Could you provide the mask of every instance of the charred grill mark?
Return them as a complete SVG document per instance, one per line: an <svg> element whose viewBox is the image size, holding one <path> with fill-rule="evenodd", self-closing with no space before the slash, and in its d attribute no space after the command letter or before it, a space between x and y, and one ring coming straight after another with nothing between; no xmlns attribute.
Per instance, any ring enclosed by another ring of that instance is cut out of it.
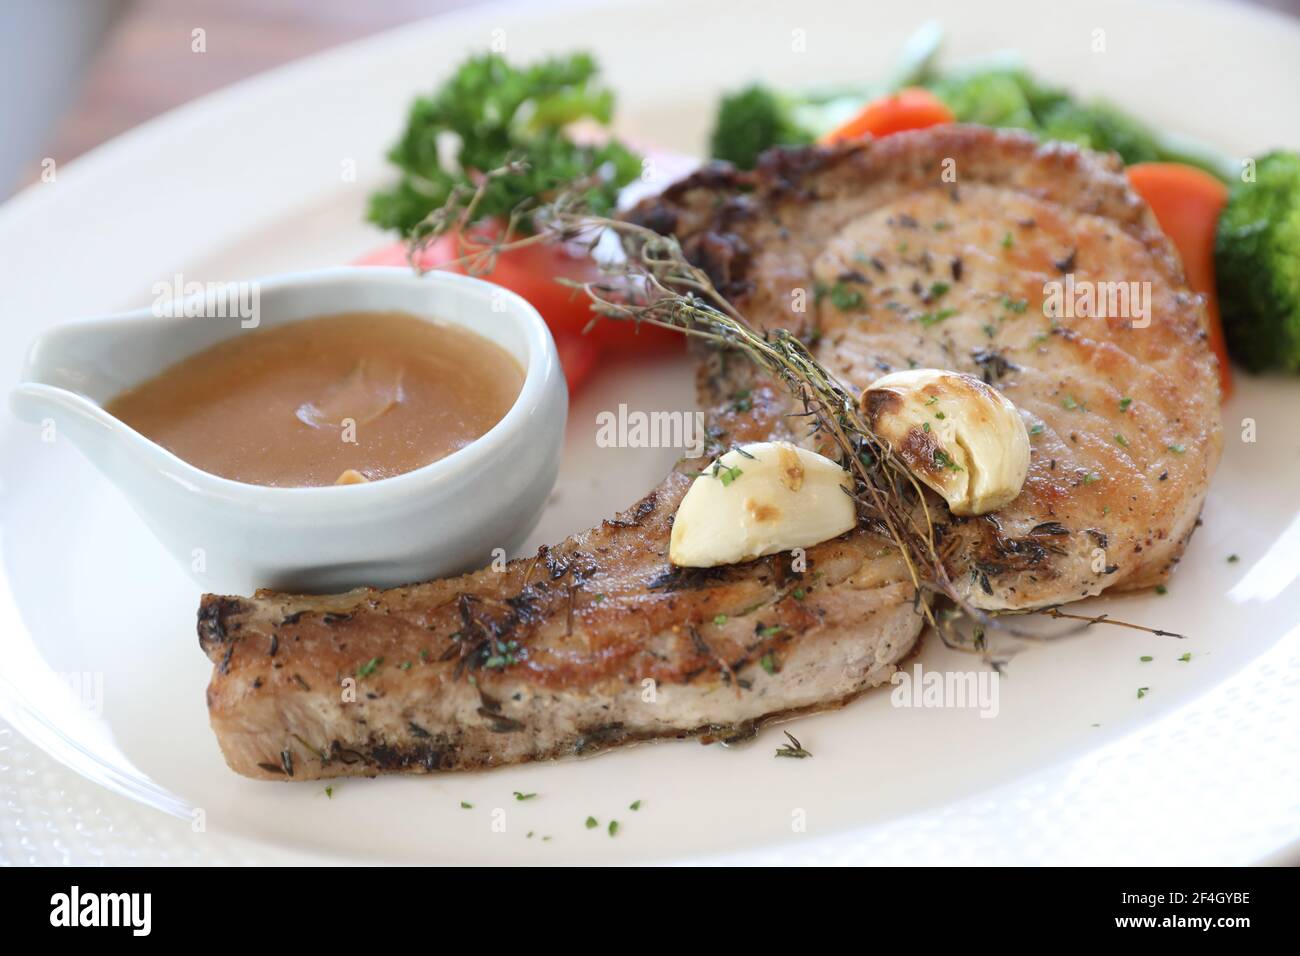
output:
<svg viewBox="0 0 1300 956"><path fill-rule="evenodd" d="M542 603L548 595L544 582L521 589L517 594L507 597L503 601L512 611L520 624L530 624L545 617L545 613Z"/></svg>
<svg viewBox="0 0 1300 956"><path fill-rule="evenodd" d="M815 190L805 185L804 180L838 162L851 156L853 152L837 152L809 146L794 148L773 148L760 155L753 176L754 182L766 187L770 197L767 205L774 205L773 200L787 197L797 202L813 202L819 198Z"/></svg>
<svg viewBox="0 0 1300 956"><path fill-rule="evenodd" d="M762 721L745 721L733 724L711 724L694 732L704 744L717 742L727 746L740 744L756 738L761 725Z"/></svg>
<svg viewBox="0 0 1300 956"><path fill-rule="evenodd" d="M566 555L558 555L548 548L544 555L539 554L545 565L551 580L557 580L565 575L570 570L570 557Z"/></svg>
<svg viewBox="0 0 1300 956"><path fill-rule="evenodd" d="M1020 366L1009 361L998 349L978 349L972 352L972 359L981 370L983 380L985 384L994 385L1010 372L1020 370Z"/></svg>
<svg viewBox="0 0 1300 956"><path fill-rule="evenodd" d="M490 644L491 636L486 627L475 617L475 610L481 602L477 597L462 592L457 599L457 607L461 622L461 629L453 636L453 640L457 641L460 657L454 670L454 678L458 679L467 669L477 669L490 655Z"/></svg>
<svg viewBox="0 0 1300 956"><path fill-rule="evenodd" d="M1051 521L1037 524L1029 531L1029 535L1034 536L1067 536L1071 533L1057 521Z"/></svg>
<svg viewBox="0 0 1300 956"><path fill-rule="evenodd" d="M525 725L518 721L493 712L484 707L477 708L477 713L489 722L491 730L498 733L508 733L522 731Z"/></svg>
<svg viewBox="0 0 1300 956"><path fill-rule="evenodd" d="M724 583L740 575L737 571L750 567L751 563L741 565L727 565L704 568L678 567L670 565L648 583L647 588L651 590L678 591L690 591L707 589Z"/></svg>
<svg viewBox="0 0 1300 956"><path fill-rule="evenodd" d="M595 726L586 730L574 740L571 750L574 755L582 755L618 744L628 738L624 731L624 725L621 721L608 724Z"/></svg>
<svg viewBox="0 0 1300 956"><path fill-rule="evenodd" d="M679 219L677 209L670 202L657 202L640 209L631 217L633 221L661 235L668 235L676 233Z"/></svg>
<svg viewBox="0 0 1300 956"><path fill-rule="evenodd" d="M197 619L197 633L201 648L210 655L214 648L228 640L227 618L243 613L245 609L240 599L236 597L205 595L200 607Z"/></svg>
<svg viewBox="0 0 1300 956"><path fill-rule="evenodd" d="M346 765L352 765L366 761L364 755L354 749L345 747L337 740L331 741L330 754L330 760L337 760Z"/></svg>
<svg viewBox="0 0 1300 956"><path fill-rule="evenodd" d="M1042 540L1058 536L1060 526L1053 522L1046 523L1048 531L1035 534L1033 530L1025 537L1012 537L1005 534L995 516L987 515L978 520L981 537L975 544L973 565L981 574L990 576L1031 571L1050 573L1052 569L1049 555L1065 555L1066 551ZM980 580L982 589L985 583Z"/></svg>
<svg viewBox="0 0 1300 956"><path fill-rule="evenodd" d="M548 600L552 595L544 581L524 587L519 593L500 600L497 613L481 598L469 593L460 593L455 600L462 627L449 637L453 643L439 657L439 661L448 661L460 655L452 676L457 679L468 670L475 671L485 666L503 670L526 657L526 648L522 646L524 639L541 623L547 620L554 604ZM573 570L566 564L565 571ZM564 593L571 593L571 586Z"/></svg>
<svg viewBox="0 0 1300 956"><path fill-rule="evenodd" d="M692 640L692 644L696 654L707 659L711 659L715 656L711 648L701 635L696 626L692 625L688 629Z"/></svg>
<svg viewBox="0 0 1300 956"><path fill-rule="evenodd" d="M442 746L433 743L398 746L386 744L379 744L372 747L366 756L356 755L379 772L390 772L418 768L428 772L433 772L443 769L451 769L455 762L455 754L448 754Z"/></svg>
<svg viewBox="0 0 1300 956"><path fill-rule="evenodd" d="M602 522L603 527L610 528L630 528L639 527L656 511L658 504L658 492L652 492L637 503L630 511L630 517L615 519L607 519Z"/></svg>
<svg viewBox="0 0 1300 956"><path fill-rule="evenodd" d="M681 248L688 259L708 275L716 288L728 299L735 300L752 289L752 282L748 280L747 273L752 261L752 252L748 244L738 235L728 232L705 231L691 236Z"/></svg>

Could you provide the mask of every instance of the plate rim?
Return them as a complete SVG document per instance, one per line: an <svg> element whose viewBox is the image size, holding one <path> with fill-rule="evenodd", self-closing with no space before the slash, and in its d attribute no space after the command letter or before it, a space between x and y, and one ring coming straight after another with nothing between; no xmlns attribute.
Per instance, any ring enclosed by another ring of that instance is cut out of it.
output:
<svg viewBox="0 0 1300 956"><path fill-rule="evenodd" d="M171 109L63 164L62 168L88 180L151 143L170 137L177 126L267 95L268 88L291 84L352 57L364 58L430 22L416 21L332 48L252 76ZM861 838L870 831L887 829L897 824L913 825L936 812L932 810L810 841L791 853L782 848L758 849L739 853L709 854L679 860L685 863L826 861L839 844L852 844L860 850L868 846ZM1156 724L1172 719L1185 709L1212 697L1246 673L1259 680L1258 667L1282 667L1300 650L1300 627L1278 639L1266 652L1251 659L1241 671L1214 685L1209 691L1158 719ZM1211 0L1194 0L1197 8L1245 19L1256 19L1274 29L1285 29L1300 40L1300 25L1276 10L1254 7L1235 7ZM495 16L508 16L524 11L534 15L537 10L522 0L498 0L432 17L440 23L486 21ZM46 198L40 194L40 184L31 184L0 205L0 233L39 213ZM1060 764L1073 765L1079 758L1064 757L1055 764L957 801L956 805L983 800L994 791L1012 793L1019 783L1057 771ZM40 742L41 728L32 724L30 733L7 713L15 697L0 692L0 714L36 746L72 766ZM564 0L559 5L548 5L548 18L559 11L601 6L640 7L636 0L602 4L592 0ZM1120 745L1151 734L1147 725L1131 734L1089 751L1089 755L1122 752ZM0 563L0 603L16 611L5 564ZM142 796L116 782L85 778L138 801ZM1283 857L1298 848L1296 841L1278 847L1274 853ZM16 688L0 674L0 687ZM300 852L302 848L274 843L284 849ZM186 817L186 811L173 808L172 815ZM1170 0L1159 0L1163 6L1172 7Z"/></svg>

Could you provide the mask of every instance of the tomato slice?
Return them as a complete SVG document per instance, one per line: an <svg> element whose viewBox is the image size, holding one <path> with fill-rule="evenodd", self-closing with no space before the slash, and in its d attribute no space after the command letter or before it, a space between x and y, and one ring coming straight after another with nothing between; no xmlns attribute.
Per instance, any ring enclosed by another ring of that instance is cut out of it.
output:
<svg viewBox="0 0 1300 956"><path fill-rule="evenodd" d="M1218 358L1222 399L1230 398L1233 390L1232 372L1219 312L1214 267L1214 248L1217 220L1228 199L1228 191L1225 185L1204 171L1178 163L1153 162L1130 165L1126 171L1131 186L1148 205L1160 226L1179 252L1188 285L1205 298L1209 343Z"/></svg>
<svg viewBox="0 0 1300 956"><path fill-rule="evenodd" d="M821 138L820 143L829 144L859 139L869 136L881 137L904 131L921 129L936 125L954 122L954 116L944 103L928 91L920 88L906 88L867 103L861 111L842 125Z"/></svg>
<svg viewBox="0 0 1300 956"><path fill-rule="evenodd" d="M600 347L587 336L561 333L554 336L560 363L569 387L570 395L575 394L593 373L600 357Z"/></svg>
<svg viewBox="0 0 1300 956"><path fill-rule="evenodd" d="M478 277L518 293L538 310L557 339L563 334L583 337L596 345L600 354L660 354L682 350L684 336L680 333L659 327L605 319L598 321L589 332L583 332L594 316L589 307L589 299L582 293L555 280L561 278L579 282L597 281L602 277L598 265L584 253L551 244L538 243L509 250L500 254L492 271ZM456 236L448 235L438 239L427 248L420 259L423 268L444 267L465 274L462 264L448 265L461 256ZM404 243L398 242L371 252L356 262L361 265L407 265L407 255Z"/></svg>

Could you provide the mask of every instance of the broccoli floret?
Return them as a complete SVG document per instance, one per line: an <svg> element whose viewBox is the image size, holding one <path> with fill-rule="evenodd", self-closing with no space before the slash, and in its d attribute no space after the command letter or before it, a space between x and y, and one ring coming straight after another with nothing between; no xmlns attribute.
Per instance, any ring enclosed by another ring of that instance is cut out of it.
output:
<svg viewBox="0 0 1300 956"><path fill-rule="evenodd" d="M1116 152L1126 165L1157 160L1161 157L1155 138L1143 125L1118 109L1106 103L1097 101L1086 104L1079 104L1066 100L1047 110L1040 122L1040 133L1045 139L1071 142L1089 149Z"/></svg>
<svg viewBox="0 0 1300 956"><path fill-rule="evenodd" d="M724 97L720 105L711 141L711 153L715 158L727 160L744 169L753 168L760 153L771 147L779 145L802 145L814 142L814 134L799 123L795 116L796 100L780 95L765 87L755 84L737 93Z"/></svg>
<svg viewBox="0 0 1300 956"><path fill-rule="evenodd" d="M1254 182L1237 181L1231 186L1229 200L1218 222L1215 252L1216 282L1225 337L1230 354L1251 371L1274 369L1300 371L1300 155L1277 150L1256 160Z"/></svg>
<svg viewBox="0 0 1300 956"><path fill-rule="evenodd" d="M941 78L930 85L930 90L946 104L960 122L999 127L1009 127L1038 130L1038 119L1035 115L1028 95L1032 84L1021 71L1007 69L991 69Z"/></svg>
<svg viewBox="0 0 1300 956"><path fill-rule="evenodd" d="M1111 104L1101 101L1080 102L1062 89L1043 84L1018 68L992 67L944 76L930 83L930 88L952 111L959 122L1025 129L1042 139L1071 142L1092 150L1116 152L1126 164L1160 160L1185 162L1223 178L1222 160L1197 144L1177 140L1151 128Z"/></svg>

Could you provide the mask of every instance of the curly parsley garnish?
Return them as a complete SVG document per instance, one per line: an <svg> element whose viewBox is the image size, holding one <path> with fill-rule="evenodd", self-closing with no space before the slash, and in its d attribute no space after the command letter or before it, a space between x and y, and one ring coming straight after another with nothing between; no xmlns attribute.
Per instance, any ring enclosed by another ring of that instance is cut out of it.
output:
<svg viewBox="0 0 1300 956"><path fill-rule="evenodd" d="M524 67L513 66L497 53L469 57L433 95L419 97L411 106L405 131L387 156L403 175L395 185L371 195L368 218L380 226L412 237L429 214L443 206L456 189L473 188L481 175L520 161L517 171L492 179L476 209L478 218L506 217L522 203L587 177L594 181L583 198L597 214L614 209L619 188L633 180L641 171L641 158L614 138L601 145L579 145L567 135L566 126L583 118L608 126L612 117L614 93L598 82L596 61L586 53L549 58ZM531 223L521 220L520 227L529 231Z"/></svg>

